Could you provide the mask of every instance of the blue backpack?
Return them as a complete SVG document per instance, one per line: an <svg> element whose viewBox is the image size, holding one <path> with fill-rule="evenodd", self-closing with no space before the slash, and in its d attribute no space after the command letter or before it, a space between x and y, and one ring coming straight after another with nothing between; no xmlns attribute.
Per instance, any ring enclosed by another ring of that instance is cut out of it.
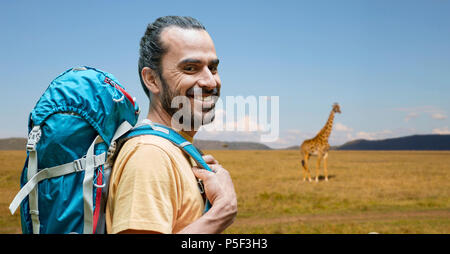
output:
<svg viewBox="0 0 450 254"><path fill-rule="evenodd" d="M149 122L137 123L140 110L138 104L124 89L113 75L87 66L67 70L52 81L30 114L28 125L29 133L26 149L27 156L20 180L21 189L9 206L12 215L20 205L22 232L26 234L97 233L105 233L105 208L108 192L109 176L117 153L116 144L138 135L157 135L169 140L193 158L200 167L211 170L202 158L202 153L175 131L165 126ZM205 211L209 210L210 204L207 200Z"/></svg>

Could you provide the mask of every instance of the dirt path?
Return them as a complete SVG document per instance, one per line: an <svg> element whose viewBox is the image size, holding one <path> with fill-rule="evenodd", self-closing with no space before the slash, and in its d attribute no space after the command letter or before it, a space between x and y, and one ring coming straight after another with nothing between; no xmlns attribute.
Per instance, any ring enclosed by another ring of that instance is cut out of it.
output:
<svg viewBox="0 0 450 254"><path fill-rule="evenodd" d="M318 215L308 215L296 216L273 218L248 218L238 219L233 223L236 225L244 225L253 226L267 224L277 224L284 223L303 222L307 223L322 222L338 223L349 222L359 222L382 221L388 221L401 219L436 218L441 218L450 219L450 210L429 210L427 211L405 211L399 212L395 211L391 212L371 212L344 214Z"/></svg>

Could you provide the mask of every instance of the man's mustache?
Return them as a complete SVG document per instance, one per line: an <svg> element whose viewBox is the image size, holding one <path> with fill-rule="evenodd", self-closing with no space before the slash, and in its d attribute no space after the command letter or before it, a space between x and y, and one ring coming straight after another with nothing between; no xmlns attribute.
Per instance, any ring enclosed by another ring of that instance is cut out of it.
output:
<svg viewBox="0 0 450 254"><path fill-rule="evenodd" d="M195 86L190 88L186 91L186 95L189 96L199 95L214 96L219 96L219 90L216 88L210 89L204 88L197 86Z"/></svg>

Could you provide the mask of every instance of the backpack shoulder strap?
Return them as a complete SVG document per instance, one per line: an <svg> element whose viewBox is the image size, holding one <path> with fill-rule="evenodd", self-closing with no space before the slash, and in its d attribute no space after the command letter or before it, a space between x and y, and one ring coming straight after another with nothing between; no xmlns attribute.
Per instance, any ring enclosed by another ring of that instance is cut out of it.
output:
<svg viewBox="0 0 450 254"><path fill-rule="evenodd" d="M172 142L176 146L189 155L196 162L198 166L206 170L213 172L207 164L202 157L202 152L197 149L192 143L188 141L181 135L174 130L169 127L159 124L148 121L145 120L138 124L132 129L119 139L127 140L133 137L143 135L153 135L161 137L166 139ZM206 199L205 209L204 213L209 210L211 206L210 202ZM202 193L203 195L204 189L200 179L199 184Z"/></svg>
<svg viewBox="0 0 450 254"><path fill-rule="evenodd" d="M144 122L144 124L140 124L138 125L122 137L127 139L135 136L144 135L153 135L162 137L170 141L195 160L198 165L204 169L212 172L212 171L202 157L202 152L197 149L193 144L188 141L181 135L174 130L166 126L159 124L148 122Z"/></svg>

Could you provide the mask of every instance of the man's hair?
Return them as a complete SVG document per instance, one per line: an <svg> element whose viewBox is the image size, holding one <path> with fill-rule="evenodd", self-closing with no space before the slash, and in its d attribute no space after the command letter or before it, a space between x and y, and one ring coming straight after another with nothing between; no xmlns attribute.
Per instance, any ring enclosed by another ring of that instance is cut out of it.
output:
<svg viewBox="0 0 450 254"><path fill-rule="evenodd" d="M138 63L138 70L141 84L147 96L151 99L149 91L142 79L141 72L144 67L149 67L162 79L162 75L161 60L167 49L163 47L160 35L163 29L167 27L174 26L186 29L197 29L206 30L206 28L197 20L191 17L171 16L165 16L157 19L152 23L147 26L145 33L140 42L140 55Z"/></svg>

